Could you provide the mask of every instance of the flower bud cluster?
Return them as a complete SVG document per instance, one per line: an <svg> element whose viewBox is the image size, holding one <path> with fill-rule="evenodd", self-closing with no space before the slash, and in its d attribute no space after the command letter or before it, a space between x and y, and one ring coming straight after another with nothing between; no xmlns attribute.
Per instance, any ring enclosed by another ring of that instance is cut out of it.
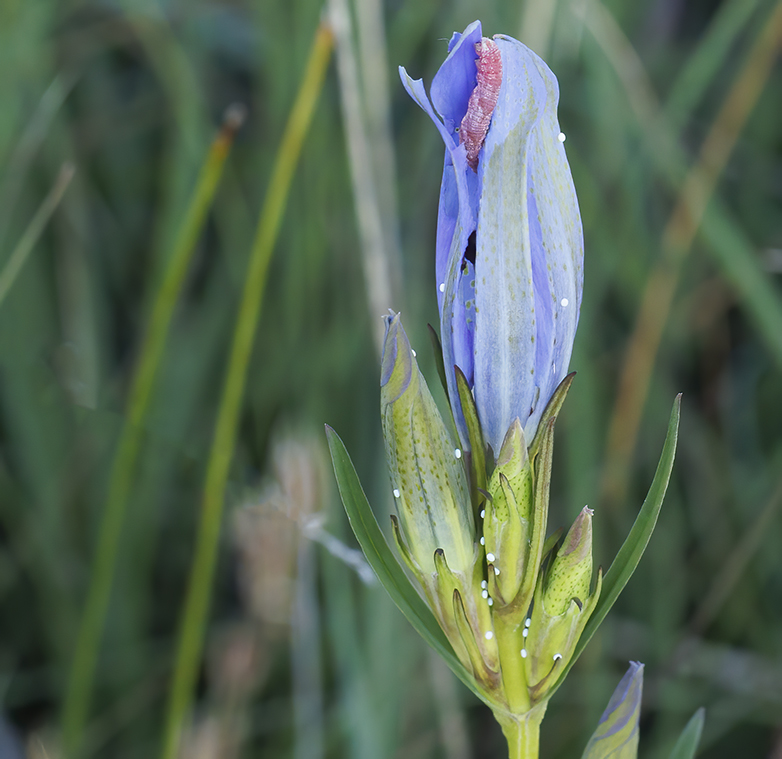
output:
<svg viewBox="0 0 782 759"><path fill-rule="evenodd" d="M392 518L397 549L460 659L490 703L504 713L522 713L543 702L569 660L600 593L600 576L592 593L591 510L584 508L560 546L544 552L554 420L569 385L569 377L555 394L542 418L541 430L529 448L520 421L515 419L507 432L485 490L479 490L473 502L469 480L470 457L454 441L425 383L398 314L387 316L381 385L382 421L397 516Z"/></svg>
<svg viewBox="0 0 782 759"><path fill-rule="evenodd" d="M436 124L446 148L439 206L435 265L445 381L457 437L442 418L422 376L398 314L388 315L382 364L381 403L384 436L396 511L394 534L400 556L477 688L498 715L522 715L544 703L569 660L598 598L601 578L592 592L591 511L584 509L559 547L546 543L554 423L572 378L567 373L581 302L583 245L578 207L556 115L559 86L544 62L517 40L502 36L484 38L478 21L451 39L448 56L432 82L431 101L423 85L400 70L404 87Z"/></svg>

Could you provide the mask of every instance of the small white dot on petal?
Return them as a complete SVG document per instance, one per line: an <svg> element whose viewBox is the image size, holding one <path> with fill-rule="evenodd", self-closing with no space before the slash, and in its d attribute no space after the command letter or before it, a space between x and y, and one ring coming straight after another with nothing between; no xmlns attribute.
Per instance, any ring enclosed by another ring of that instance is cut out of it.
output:
<svg viewBox="0 0 782 759"><path fill-rule="evenodd" d="M481 596L485 599L489 598L488 597L488 592L487 590L483 590Z"/></svg>
<svg viewBox="0 0 782 759"><path fill-rule="evenodd" d="M411 349L411 354L412 352L413 357L417 357L417 353L416 352L414 349Z"/></svg>
<svg viewBox="0 0 782 759"><path fill-rule="evenodd" d="M566 140L566 136L564 133L560 132L558 135L557 139L562 143Z"/></svg>
<svg viewBox="0 0 782 759"><path fill-rule="evenodd" d="M399 498L400 496L400 492L398 489L394 489L393 492L393 494L395 498Z"/></svg>
<svg viewBox="0 0 782 759"><path fill-rule="evenodd" d="M439 291L442 293L444 293L445 289L445 283L441 283L439 286Z"/></svg>
<svg viewBox="0 0 782 759"><path fill-rule="evenodd" d="M481 537L480 539L480 543L481 545L485 545L485 537Z"/></svg>
<svg viewBox="0 0 782 759"><path fill-rule="evenodd" d="M488 598L488 604L489 606L493 606L493 602L494 603L492 598Z"/></svg>
<svg viewBox="0 0 782 759"><path fill-rule="evenodd" d="M531 623L531 618L527 618L525 621L525 627L530 627Z"/></svg>
<svg viewBox="0 0 782 759"><path fill-rule="evenodd" d="M460 459L462 455L461 450L457 448L457 449L454 450L454 454L457 459Z"/></svg>
<svg viewBox="0 0 782 759"><path fill-rule="evenodd" d="M528 628L524 628L522 634L525 639L527 637L529 633L529 629Z"/></svg>
<svg viewBox="0 0 782 759"><path fill-rule="evenodd" d="M496 567L494 567L494 572L496 576L500 575L500 569Z"/></svg>
<svg viewBox="0 0 782 759"><path fill-rule="evenodd" d="M481 583L481 587L486 589L488 584L486 580L482 580Z"/></svg>
<svg viewBox="0 0 782 759"><path fill-rule="evenodd" d="M485 634L486 641L487 640L491 640L494 636L492 631L487 631Z"/></svg>
<svg viewBox="0 0 782 759"><path fill-rule="evenodd" d="M562 659L562 655L560 653L556 653L555 655L554 653L553 660L556 661Z"/></svg>
<svg viewBox="0 0 782 759"><path fill-rule="evenodd" d="M562 307L567 307L569 304L569 300L566 298L562 298L560 302Z"/></svg>
<svg viewBox="0 0 782 759"><path fill-rule="evenodd" d="M485 509L483 509L482 511L481 509L480 516L481 518L485 518Z"/></svg>
<svg viewBox="0 0 782 759"><path fill-rule="evenodd" d="M490 552L491 553L487 553L486 558L488 562L492 562L495 561L496 558L494 554Z"/></svg>
<svg viewBox="0 0 782 759"><path fill-rule="evenodd" d="M526 649L521 649L521 656L522 658L526 658L527 657L527 653Z"/></svg>

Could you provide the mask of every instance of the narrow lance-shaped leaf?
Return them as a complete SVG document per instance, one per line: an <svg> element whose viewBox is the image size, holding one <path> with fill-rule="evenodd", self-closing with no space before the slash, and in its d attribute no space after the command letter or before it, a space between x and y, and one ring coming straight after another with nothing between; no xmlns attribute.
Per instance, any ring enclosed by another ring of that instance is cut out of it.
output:
<svg viewBox="0 0 782 759"><path fill-rule="evenodd" d="M557 683L550 691L552 695L560 686L570 669L610 610L637 567L654 530L667 488L675 457L681 406L681 395L678 395L673 405L662 453L654 478L641 509L630 532L605 576L599 600L582 634L572 659L562 672Z"/></svg>
<svg viewBox="0 0 782 759"><path fill-rule="evenodd" d="M385 589L408 620L429 645L433 647L465 685L483 700L483 696L477 690L473 679L456 657L449 643L430 610L418 594L395 558L367 500L349 455L342 441L333 429L325 426L338 488L352 528L367 560Z"/></svg>
<svg viewBox="0 0 782 759"><path fill-rule="evenodd" d="M480 424L472 395L466 378L459 368L455 366L456 383L470 443L471 481L472 491L485 490L487 486L486 475L485 445ZM474 491L473 501L477 503L477 495Z"/></svg>
<svg viewBox="0 0 782 759"><path fill-rule="evenodd" d="M703 729L705 717L705 711L702 707L698 709L685 727L674 748L669 759L693 759L696 753Z"/></svg>

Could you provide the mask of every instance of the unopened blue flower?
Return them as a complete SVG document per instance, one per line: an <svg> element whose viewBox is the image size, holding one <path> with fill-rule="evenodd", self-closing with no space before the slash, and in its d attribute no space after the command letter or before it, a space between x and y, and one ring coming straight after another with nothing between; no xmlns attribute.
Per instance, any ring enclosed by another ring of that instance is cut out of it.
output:
<svg viewBox="0 0 782 759"><path fill-rule="evenodd" d="M517 417L531 441L547 402L568 370L582 297L583 265L583 237L577 201L556 114L559 93L556 79L544 62L516 39L499 35L492 40L484 39L478 20L450 40L448 56L432 81L430 103L421 80L412 80L403 68L399 68L404 87L435 123L445 143L445 162L440 195L436 247L436 271L444 361L452 407L463 447L470 448L467 431L458 399L454 366L460 367L473 391L485 440L497 455L507 431ZM482 145L463 138L466 124L482 123L491 118ZM478 78L479 62L483 55L500 50L501 67L492 63L481 84ZM491 86L496 79L500 90L490 114L475 110L492 107Z"/></svg>
<svg viewBox="0 0 782 759"><path fill-rule="evenodd" d="M630 662L630 666L613 693L596 729L583 754L581 759L604 759L608 757L619 759L633 759L637 757L639 738L639 722L642 694L644 665L639 662Z"/></svg>

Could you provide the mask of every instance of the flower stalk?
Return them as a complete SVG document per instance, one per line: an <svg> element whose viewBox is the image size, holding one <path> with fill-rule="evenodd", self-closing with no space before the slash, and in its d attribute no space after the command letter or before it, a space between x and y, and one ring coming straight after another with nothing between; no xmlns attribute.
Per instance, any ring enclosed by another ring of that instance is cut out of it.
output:
<svg viewBox="0 0 782 759"><path fill-rule="evenodd" d="M545 714L547 704L544 703L518 717L504 717L496 716L507 742L509 751L509 759L538 759L539 753L539 739L541 723Z"/></svg>

